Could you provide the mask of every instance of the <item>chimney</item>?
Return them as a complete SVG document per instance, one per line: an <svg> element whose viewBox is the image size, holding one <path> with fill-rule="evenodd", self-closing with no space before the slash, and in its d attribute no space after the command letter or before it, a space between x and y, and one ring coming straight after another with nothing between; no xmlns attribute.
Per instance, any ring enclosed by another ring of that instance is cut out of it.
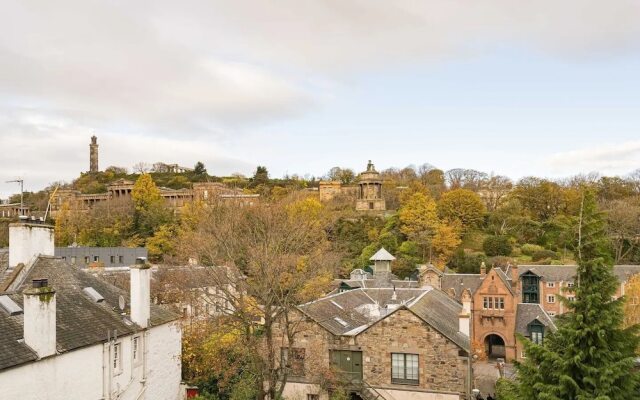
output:
<svg viewBox="0 0 640 400"><path fill-rule="evenodd" d="M517 264L510 266L510 270L512 282L512 288L516 290L517 291L519 280L518 268Z"/></svg>
<svg viewBox="0 0 640 400"><path fill-rule="evenodd" d="M130 302L131 320L143 328L147 328L150 317L150 279L151 273L150 266L144 257L140 257L136 259L135 265L130 268L130 292L131 298Z"/></svg>
<svg viewBox="0 0 640 400"><path fill-rule="evenodd" d="M482 277L486 276L486 265L484 261L481 263L480 270L480 274Z"/></svg>
<svg viewBox="0 0 640 400"><path fill-rule="evenodd" d="M462 292L461 299L463 307L459 315L459 331L469 337L471 336L470 333L471 307L471 294L468 288Z"/></svg>
<svg viewBox="0 0 640 400"><path fill-rule="evenodd" d="M9 224L9 267L12 268L21 263L27 265L37 256L41 255L54 256L54 227L46 224L40 220L29 220L27 216L20 216L20 222Z"/></svg>
<svg viewBox="0 0 640 400"><path fill-rule="evenodd" d="M27 345L36 352L39 358L51 356L56 354L56 295L55 290L48 285L48 279L35 279L32 283L32 287L23 291L24 301L24 340Z"/></svg>

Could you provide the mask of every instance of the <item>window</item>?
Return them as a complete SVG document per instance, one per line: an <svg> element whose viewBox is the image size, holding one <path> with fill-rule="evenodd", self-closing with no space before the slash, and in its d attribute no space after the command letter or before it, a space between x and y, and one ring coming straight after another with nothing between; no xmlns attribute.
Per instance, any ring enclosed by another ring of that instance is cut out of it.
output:
<svg viewBox="0 0 640 400"><path fill-rule="evenodd" d="M89 256L85 256L84 259L85 264L89 264L90 260L90 257Z"/></svg>
<svg viewBox="0 0 640 400"><path fill-rule="evenodd" d="M307 394L307 400L318 400L320 399L319 394Z"/></svg>
<svg viewBox="0 0 640 400"><path fill-rule="evenodd" d="M556 313L552 311L548 312L548 315L551 317L555 317L556 315Z"/></svg>
<svg viewBox="0 0 640 400"><path fill-rule="evenodd" d="M120 255L119 257L118 255L118 262L121 264L125 263L124 262L124 257Z"/></svg>
<svg viewBox="0 0 640 400"><path fill-rule="evenodd" d="M140 357L141 345L140 347L141 341L141 337L139 336L134 336L132 342L132 352L134 364L140 361Z"/></svg>
<svg viewBox="0 0 640 400"><path fill-rule="evenodd" d="M374 204L373 202L369 202L369 209L372 210L374 209Z"/></svg>
<svg viewBox="0 0 640 400"><path fill-rule="evenodd" d="M282 347L281 350L281 361L282 365L286 368L290 376L296 377L300 377L305 376L305 369L304 365L305 357L305 348L290 348Z"/></svg>
<svg viewBox="0 0 640 400"><path fill-rule="evenodd" d="M392 353L392 383L397 384L411 384L415 385L419 384L419 368L418 355L416 354Z"/></svg>
<svg viewBox="0 0 640 400"><path fill-rule="evenodd" d="M544 326L538 320L534 320L528 325L528 329L530 340L534 343L539 344L539 345L543 343L544 331Z"/></svg>
<svg viewBox="0 0 640 400"><path fill-rule="evenodd" d="M71 258L71 264L74 265L76 264L76 258L77 257L73 256Z"/></svg>
<svg viewBox="0 0 640 400"><path fill-rule="evenodd" d="M111 255L113 256L110 256L110 263L113 264L115 263L115 256Z"/></svg>
<svg viewBox="0 0 640 400"><path fill-rule="evenodd" d="M121 372L121 343L115 343L113 346L113 366L112 364L114 374L117 374Z"/></svg>
<svg viewBox="0 0 640 400"><path fill-rule="evenodd" d="M567 300L571 302L575 301L575 296L567 296Z"/></svg>
<svg viewBox="0 0 640 400"><path fill-rule="evenodd" d="M568 282L567 285L568 288L572 288L574 287L574 283L572 282Z"/></svg>
<svg viewBox="0 0 640 400"><path fill-rule="evenodd" d="M94 262L98 262L99 260L99 256L93 256L93 260Z"/></svg>
<svg viewBox="0 0 640 400"><path fill-rule="evenodd" d="M554 288L555 286L555 282L547 282L547 288Z"/></svg>
<svg viewBox="0 0 640 400"><path fill-rule="evenodd" d="M547 302L550 303L555 303L555 295L548 295L547 298Z"/></svg>
<svg viewBox="0 0 640 400"><path fill-rule="evenodd" d="M487 310L504 310L505 306L504 299L504 297L497 297L485 296L483 299L483 308Z"/></svg>
<svg viewBox="0 0 640 400"><path fill-rule="evenodd" d="M522 280L522 285L523 303L539 303L539 277L534 274L530 272L524 273L521 278Z"/></svg>

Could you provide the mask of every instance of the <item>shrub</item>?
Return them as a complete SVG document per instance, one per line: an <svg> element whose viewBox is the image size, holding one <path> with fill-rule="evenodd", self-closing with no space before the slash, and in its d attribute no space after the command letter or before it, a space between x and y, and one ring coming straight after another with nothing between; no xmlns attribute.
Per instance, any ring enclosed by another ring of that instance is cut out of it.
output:
<svg viewBox="0 0 640 400"><path fill-rule="evenodd" d="M448 266L453 269L459 273L479 273L481 263L486 261L487 257L482 253L465 251L464 249L460 249L455 252Z"/></svg>
<svg viewBox="0 0 640 400"><path fill-rule="evenodd" d="M510 255L513 249L508 237L506 236L489 236L484 240L483 245L483 249L487 256L506 256Z"/></svg>
<svg viewBox="0 0 640 400"><path fill-rule="evenodd" d="M536 262L537 261L546 260L544 259L549 259L553 260L558 258L558 256L556 252L549 250L541 250L534 252L532 256L532 261Z"/></svg>
<svg viewBox="0 0 640 400"><path fill-rule="evenodd" d="M487 265L493 267L497 267L503 269L510 265L512 266L517 264L515 260L513 258L504 256L495 256L497 257L492 257L487 260Z"/></svg>
<svg viewBox="0 0 640 400"><path fill-rule="evenodd" d="M545 250L544 247L534 244L523 244L521 247L522 254L530 256L532 257L535 252Z"/></svg>

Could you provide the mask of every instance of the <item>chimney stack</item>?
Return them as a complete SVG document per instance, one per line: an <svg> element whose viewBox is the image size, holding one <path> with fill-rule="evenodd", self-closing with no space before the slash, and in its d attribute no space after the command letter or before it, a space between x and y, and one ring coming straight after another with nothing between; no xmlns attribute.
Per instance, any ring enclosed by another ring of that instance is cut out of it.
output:
<svg viewBox="0 0 640 400"><path fill-rule="evenodd" d="M510 266L510 268L512 283L512 287L517 293L518 283L519 281L518 266L517 264Z"/></svg>
<svg viewBox="0 0 640 400"><path fill-rule="evenodd" d="M130 292L131 298L130 302L131 320L143 328L147 328L149 323L150 315L150 281L151 273L150 266L144 257L138 257L136 261L135 265L130 268Z"/></svg>
<svg viewBox="0 0 640 400"><path fill-rule="evenodd" d="M37 353L39 358L51 356L56 354L56 292L48 284L48 279L35 279L32 283L32 287L23 291L24 301L24 339L26 344Z"/></svg>
<svg viewBox="0 0 640 400"><path fill-rule="evenodd" d="M27 216L20 216L20 222L9 224L9 267L12 268L20 264L28 265L36 256L43 255L54 256L54 227L46 224L43 221L34 219L30 220Z"/></svg>
<svg viewBox="0 0 640 400"><path fill-rule="evenodd" d="M470 333L471 309L471 294L468 288L462 291L461 299L463 307L459 315L459 331L469 337L471 336Z"/></svg>
<svg viewBox="0 0 640 400"><path fill-rule="evenodd" d="M482 277L486 276L486 265L484 261L481 263L480 270L480 274Z"/></svg>

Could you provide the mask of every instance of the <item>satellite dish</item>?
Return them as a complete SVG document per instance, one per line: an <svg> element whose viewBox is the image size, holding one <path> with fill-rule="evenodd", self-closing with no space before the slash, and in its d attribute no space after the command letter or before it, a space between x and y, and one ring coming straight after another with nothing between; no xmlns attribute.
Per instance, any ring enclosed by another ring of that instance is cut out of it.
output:
<svg viewBox="0 0 640 400"><path fill-rule="evenodd" d="M124 311L126 303L125 302L125 298L121 295L120 294L118 301L119 308L123 311Z"/></svg>

